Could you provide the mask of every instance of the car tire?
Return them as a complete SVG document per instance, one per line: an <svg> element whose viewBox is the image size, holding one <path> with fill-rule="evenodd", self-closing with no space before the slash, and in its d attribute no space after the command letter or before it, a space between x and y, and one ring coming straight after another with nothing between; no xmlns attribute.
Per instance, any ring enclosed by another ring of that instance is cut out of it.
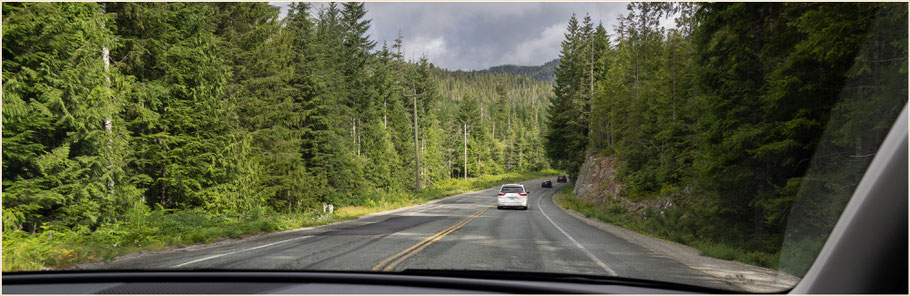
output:
<svg viewBox="0 0 910 296"><path fill-rule="evenodd" d="M504 208L501 206L497 206L498 211L499 210L502 210Z"/></svg>

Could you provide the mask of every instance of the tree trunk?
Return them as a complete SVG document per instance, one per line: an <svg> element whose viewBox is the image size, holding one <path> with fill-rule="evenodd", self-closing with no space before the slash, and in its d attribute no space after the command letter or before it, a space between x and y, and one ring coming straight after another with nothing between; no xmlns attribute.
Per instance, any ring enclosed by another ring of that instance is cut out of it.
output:
<svg viewBox="0 0 910 296"><path fill-rule="evenodd" d="M467 182L467 148L466 146L467 126L465 123L463 132L464 136L464 171L463 173L465 182Z"/></svg>
<svg viewBox="0 0 910 296"><path fill-rule="evenodd" d="M167 189L167 184L163 183L162 184L161 195L160 199L160 203L162 207L167 208L167 193L166 195ZM166 168L162 168L161 173L162 177L166 179L166 172L167 174Z"/></svg>
<svg viewBox="0 0 910 296"><path fill-rule="evenodd" d="M523 153L523 147L519 146L519 154L518 167L520 168L522 167Z"/></svg>
<svg viewBox="0 0 910 296"><path fill-rule="evenodd" d="M112 99L108 108L104 112L108 113L105 118L104 125L108 137L106 145L107 147L108 167L109 171L113 169L112 151L113 137L112 133L113 125L112 117L110 109L114 103ZM109 49L106 44L102 46L102 58L104 66L105 78L105 85L109 90L111 87L111 80L109 75L110 55ZM114 187L113 180L109 175L108 177L107 186L110 194L114 194ZM105 5L102 3L101 8L102 18L104 13ZM102 22L102 26L104 26L103 21Z"/></svg>
<svg viewBox="0 0 910 296"><path fill-rule="evenodd" d="M104 125L108 138L106 142L108 162L108 169L113 169L113 161L111 160L113 152L112 150L113 138L112 132L113 126L112 117L109 113L105 118ZM105 79L106 88L110 89L111 86L110 81L110 76L108 76L110 60L109 50L106 45L102 49L102 57L104 65ZM114 186L113 181L109 175L107 185L110 194L114 194ZM113 105L113 102L108 102L112 105ZM104 112L110 112L109 110Z"/></svg>
<svg viewBox="0 0 910 296"><path fill-rule="evenodd" d="M416 88L413 97L413 109L414 131L415 153L415 187L417 191L421 189L420 183L419 160L420 156L419 152L418 131L417 101Z"/></svg>
<svg viewBox="0 0 910 296"><path fill-rule="evenodd" d="M589 91L590 91L588 100L588 104L589 110L586 111L591 112L590 108L593 108L594 86L593 65L594 67L594 51L592 41L589 41L590 53L589 81L590 86Z"/></svg>
<svg viewBox="0 0 910 296"><path fill-rule="evenodd" d="M360 143L360 136L357 130L357 122L356 118L352 118L352 135L355 147L356 147L356 156L360 156L361 152Z"/></svg>
<svg viewBox="0 0 910 296"><path fill-rule="evenodd" d="M757 244L762 246L765 237L764 216L761 208L757 206L753 208L753 215L754 239Z"/></svg>
<svg viewBox="0 0 910 296"><path fill-rule="evenodd" d="M477 176L481 176L483 175L481 167L481 161L482 153L478 153L477 158L477 170L478 168Z"/></svg>

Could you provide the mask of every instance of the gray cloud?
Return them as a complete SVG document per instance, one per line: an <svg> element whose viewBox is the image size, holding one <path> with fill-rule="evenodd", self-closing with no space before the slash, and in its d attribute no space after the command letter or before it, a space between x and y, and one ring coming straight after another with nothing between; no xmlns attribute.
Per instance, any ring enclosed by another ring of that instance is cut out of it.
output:
<svg viewBox="0 0 910 296"><path fill-rule="evenodd" d="M404 39L404 51L406 58L415 59L425 55L437 66L454 70L475 70L503 64L540 65L557 57L568 20L574 11L580 20L586 13L590 14L595 23L602 22L609 32L617 22L617 17L626 12L626 3L613 2L599 3L590 2L574 3L533 2L527 3L451 2L421 3L367 2L367 17L372 20L369 35L381 46L384 40L391 44L400 31ZM287 7L287 3L272 3L278 6Z"/></svg>

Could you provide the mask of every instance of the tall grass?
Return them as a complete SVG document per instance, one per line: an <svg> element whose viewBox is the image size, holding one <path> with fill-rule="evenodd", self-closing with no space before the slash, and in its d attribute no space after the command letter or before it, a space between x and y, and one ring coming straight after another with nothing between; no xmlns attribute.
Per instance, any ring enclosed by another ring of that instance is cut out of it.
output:
<svg viewBox="0 0 910 296"><path fill-rule="evenodd" d="M314 211L298 211L276 212L263 209L255 210L242 214L214 214L199 210L150 210L145 207L138 207L127 213L117 223L105 224L92 231L86 228L72 229L56 227L45 227L41 233L33 234L18 230L4 232L2 237L3 271L19 271L66 268L81 263L106 260L126 254L143 250L159 250L197 243L211 243L218 240L327 224L357 218L364 215L418 204L456 194L488 188L505 183L510 183L556 175L555 171L511 173L470 178L466 181L459 179L451 179L424 189L419 192L391 193L378 193L364 201L362 205L343 207L330 214Z"/></svg>

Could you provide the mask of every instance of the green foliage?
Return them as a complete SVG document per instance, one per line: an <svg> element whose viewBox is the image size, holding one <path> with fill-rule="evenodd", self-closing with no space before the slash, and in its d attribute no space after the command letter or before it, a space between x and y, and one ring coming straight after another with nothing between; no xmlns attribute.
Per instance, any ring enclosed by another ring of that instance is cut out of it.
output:
<svg viewBox="0 0 910 296"><path fill-rule="evenodd" d="M453 72L434 67L427 59L405 62L399 52L403 38L396 40L393 53L385 46L378 50L367 34L370 26L363 3L330 4L316 12L306 3L293 3L286 18L278 19L279 9L266 3L3 3L3 198L4 259L16 269L66 265L71 262L106 258L144 246L163 247L326 222L313 217L314 210L326 203L353 209L389 209L491 184L495 177L527 177L520 172L549 168L547 159L539 152L541 119L547 112L542 100L551 87L545 82L514 74ZM462 129L463 123L471 124L468 155L468 176L480 178L467 183L451 181L464 175ZM497 140L493 136L492 110L504 110ZM494 94L497 86L507 88L508 99L497 101ZM471 109L461 117L453 116L462 105ZM463 103L467 96L474 98L470 106ZM424 185L415 189L415 176Z"/></svg>
<svg viewBox="0 0 910 296"><path fill-rule="evenodd" d="M698 211L693 208L672 208L659 213L652 211L647 211L644 215L627 211L619 203L604 203L588 201L578 197L573 194L570 186L564 186L562 190L554 196L556 203L561 207L581 213L586 217L617 225L647 235L688 245L698 249L702 255L728 260L734 260L745 263L770 268L778 268L779 253L773 253L761 251L753 251L754 247L747 244L745 240L734 238L735 232L731 237L718 240L712 237L706 237L695 234L691 231L703 217L691 214Z"/></svg>
<svg viewBox="0 0 910 296"><path fill-rule="evenodd" d="M450 100L439 101L434 108L438 108L436 119L441 121L431 133L438 134L444 143L439 150L426 150L430 153L443 150L446 154L440 159L446 166L448 176L463 177L465 170L464 148L465 144L464 125L468 124L467 147L467 172L469 177L515 171L549 169L549 162L543 150L543 136L546 129L547 97L552 87L546 83L518 75L477 72L452 72L435 69L431 74L437 79L440 96Z"/></svg>
<svg viewBox="0 0 910 296"><path fill-rule="evenodd" d="M4 151L3 156L4 230L21 229L32 232L40 231L39 226L46 223L59 224L67 226L86 225L93 227L110 220L116 214L137 201L137 189L127 182L126 165L128 135L118 114L123 110L124 97L119 95L132 87L130 79L117 71L105 67L104 52L112 47L114 36L110 29L110 17L100 5L92 3L4 3L4 18L3 49L5 57L3 71L3 127ZM57 213L66 213L58 218Z"/></svg>
<svg viewBox="0 0 910 296"><path fill-rule="evenodd" d="M548 153L557 166L574 174L588 154L614 155L617 159L617 179L623 184L621 198L632 201L668 199L684 208L684 213L655 216L630 225L676 240L700 242L706 253L769 266L777 266L775 257L763 256L783 251L781 269L802 276L832 228L900 109L906 104L906 4L838 3L715 3L693 4L632 3L615 30L616 42L603 51L585 49L598 47L599 29L590 37L586 24L579 25L574 16L570 19L557 76L547 143ZM591 214L608 221L623 221L617 209L592 204ZM676 28L658 26L662 16L678 15ZM592 76L595 85L592 98L584 87Z"/></svg>
<svg viewBox="0 0 910 296"><path fill-rule="evenodd" d="M535 79L551 83L555 83L555 77L554 73L559 62L558 58L538 66L503 65L491 67L487 69L479 71L477 72L507 73L526 76Z"/></svg>
<svg viewBox="0 0 910 296"><path fill-rule="evenodd" d="M904 24L907 20L907 5L894 3L869 6L848 6L841 9L821 8L816 11L804 14L798 28L809 36L798 47L800 52L819 63L834 64L845 58L852 60L843 67L849 67L843 77L846 81L827 120L821 139L816 145L814 156L803 177L782 189L793 199L786 220L787 233L784 237L781 268L794 274L802 274L806 272L832 230L892 124L891 119L896 117L907 100L907 28ZM858 52L850 52L831 44L837 41L823 34L846 35L845 39L856 44ZM851 22L826 23L824 19L838 17ZM773 209L781 206L772 203L765 206ZM857 18L857 14L873 17ZM865 27L865 34L856 33Z"/></svg>

